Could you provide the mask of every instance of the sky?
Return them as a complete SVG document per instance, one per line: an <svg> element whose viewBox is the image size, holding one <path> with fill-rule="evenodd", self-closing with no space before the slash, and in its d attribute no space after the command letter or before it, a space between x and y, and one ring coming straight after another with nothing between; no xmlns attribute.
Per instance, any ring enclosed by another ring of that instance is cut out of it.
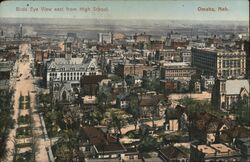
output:
<svg viewBox="0 0 250 162"><path fill-rule="evenodd" d="M0 17L23 18L64 18L87 19L145 19L168 20L232 20L249 21L249 4L248 0L164 0L110 0L68 1L25 1L5 1L0 3ZM201 8L213 8L215 11L201 11ZM51 8L51 11L42 11L41 7ZM65 8L76 8L76 11L69 11ZM217 8L226 8L225 12ZM58 8L62 9L59 12L54 10ZM103 11L93 9L101 8ZM85 10L80 11L80 7ZM24 11L20 11L22 7Z"/></svg>

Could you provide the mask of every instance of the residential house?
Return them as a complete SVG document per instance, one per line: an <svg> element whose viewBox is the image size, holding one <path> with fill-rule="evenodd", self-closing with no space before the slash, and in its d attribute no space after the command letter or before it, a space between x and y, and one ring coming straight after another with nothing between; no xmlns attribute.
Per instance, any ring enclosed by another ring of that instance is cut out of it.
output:
<svg viewBox="0 0 250 162"><path fill-rule="evenodd" d="M86 155L87 153L89 157L92 156L92 158L103 159L122 159L127 151L125 147L120 143L118 139L116 139L109 134L108 132L103 132L105 131L100 128L92 127L84 127L83 130L84 135L86 138L87 139L85 143L82 147L81 149Z"/></svg>

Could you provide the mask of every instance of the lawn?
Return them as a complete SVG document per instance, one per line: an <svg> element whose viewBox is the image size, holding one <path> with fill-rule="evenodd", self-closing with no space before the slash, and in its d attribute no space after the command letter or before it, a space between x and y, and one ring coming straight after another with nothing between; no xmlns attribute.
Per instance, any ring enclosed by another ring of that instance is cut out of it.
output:
<svg viewBox="0 0 250 162"><path fill-rule="evenodd" d="M22 116L24 115L20 116L19 116L18 120L18 124L29 124L30 122L30 116L28 115Z"/></svg>
<svg viewBox="0 0 250 162"><path fill-rule="evenodd" d="M22 128L17 128L16 133L16 137L19 138L24 138L31 137L31 132L32 134L31 129L30 127L20 127Z"/></svg>
<svg viewBox="0 0 250 162"><path fill-rule="evenodd" d="M33 156L34 157L32 153L33 152L28 151L20 154L18 154L16 155L15 160L17 162L34 162Z"/></svg>

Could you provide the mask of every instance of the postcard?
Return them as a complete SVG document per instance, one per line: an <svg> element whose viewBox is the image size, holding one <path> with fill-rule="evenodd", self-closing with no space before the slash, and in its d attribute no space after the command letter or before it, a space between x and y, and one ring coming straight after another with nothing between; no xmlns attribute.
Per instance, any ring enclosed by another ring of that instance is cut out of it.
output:
<svg viewBox="0 0 250 162"><path fill-rule="evenodd" d="M107 162L145 162L150 161L155 162L178 161L182 162L227 161L249 161L250 129L250 70L249 37L249 0L80 0L7 0L0 3L0 162Z"/></svg>

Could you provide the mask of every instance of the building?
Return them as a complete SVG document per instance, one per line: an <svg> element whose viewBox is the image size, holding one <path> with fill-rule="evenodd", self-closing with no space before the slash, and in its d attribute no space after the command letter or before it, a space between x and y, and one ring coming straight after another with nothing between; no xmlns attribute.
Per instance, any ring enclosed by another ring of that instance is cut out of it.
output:
<svg viewBox="0 0 250 162"><path fill-rule="evenodd" d="M249 45L250 41L248 40L249 41L245 41L244 44L244 49L246 53L246 70L247 78L250 79L250 50Z"/></svg>
<svg viewBox="0 0 250 162"><path fill-rule="evenodd" d="M142 33L138 35L136 34L134 35L134 39L136 43L143 43L150 44L150 40L151 36L146 34L147 33Z"/></svg>
<svg viewBox="0 0 250 162"><path fill-rule="evenodd" d="M204 162L215 161L215 162L224 161L237 162L241 160L241 156L239 152L233 148L225 144L219 143L218 144L202 145L191 145L191 150L190 161Z"/></svg>
<svg viewBox="0 0 250 162"><path fill-rule="evenodd" d="M245 79L237 80L238 79L234 80L216 79L212 94L212 102L214 106L220 108L220 109L229 110L232 108L233 104L237 102L239 99L243 99L247 101L249 105L249 81Z"/></svg>
<svg viewBox="0 0 250 162"><path fill-rule="evenodd" d="M201 79L201 90L203 91L207 91L212 92L212 88L213 88L215 82L215 78L212 76L208 76L210 77L204 76L202 74Z"/></svg>
<svg viewBox="0 0 250 162"><path fill-rule="evenodd" d="M113 35L110 31L109 33L99 33L98 35L98 39L99 43L104 44L112 44L113 42Z"/></svg>
<svg viewBox="0 0 250 162"><path fill-rule="evenodd" d="M180 149L171 145L166 147L165 147L159 150L159 156L163 161L164 162L189 162L189 156L184 152Z"/></svg>
<svg viewBox="0 0 250 162"><path fill-rule="evenodd" d="M215 116L211 114L207 113L196 113L196 114L193 118L190 126L189 127L189 133L190 139L195 140L197 140L202 143L210 144L216 142L216 138L217 136L222 130L227 129L227 128L221 120Z"/></svg>
<svg viewBox="0 0 250 162"><path fill-rule="evenodd" d="M119 63L116 68L115 70L115 74L122 77L126 77L128 75L134 76L135 75L139 76L143 76L143 72L145 69L145 65L141 64L138 64L134 63L136 64L126 63Z"/></svg>
<svg viewBox="0 0 250 162"><path fill-rule="evenodd" d="M84 136L85 136L87 140L83 143L83 145L81 149L84 153L89 155L95 158L100 159L118 159L123 158L125 154L127 151L125 147L120 143L118 139L116 139L109 134L109 133L104 131L102 128L90 127L84 127L83 130Z"/></svg>
<svg viewBox="0 0 250 162"><path fill-rule="evenodd" d="M149 78L153 78L156 79L160 78L160 71L159 67L154 67L147 69L143 70L143 77Z"/></svg>
<svg viewBox="0 0 250 162"><path fill-rule="evenodd" d="M175 49L165 49L161 50L157 50L155 54L155 60L160 61L162 60L167 61L181 61L181 53Z"/></svg>
<svg viewBox="0 0 250 162"><path fill-rule="evenodd" d="M191 59L192 61L191 56L191 51L189 50L183 50L182 52L181 50L182 62L189 63L191 64Z"/></svg>
<svg viewBox="0 0 250 162"><path fill-rule="evenodd" d="M84 75L102 75L102 74L101 70L97 67L97 64L96 59L86 60L85 62L83 58L72 58L68 60L64 58L55 58L53 59L47 63L46 70L46 82L47 88L49 87L52 82L61 81L71 82L72 85L75 85L79 87L80 81L81 76Z"/></svg>
<svg viewBox="0 0 250 162"><path fill-rule="evenodd" d="M240 76L245 76L246 74L246 52L239 50L227 49L201 48L192 48L192 66L197 67L202 74L208 75L212 75L216 77L223 77L227 78L230 77L234 77L236 78Z"/></svg>
<svg viewBox="0 0 250 162"><path fill-rule="evenodd" d="M181 79L179 78L187 79L191 79L191 76L195 74L196 74L196 69L192 67L189 64L185 63L180 62L176 63L165 63L163 67L162 67L160 71L161 77L161 79L167 79L176 78Z"/></svg>
<svg viewBox="0 0 250 162"><path fill-rule="evenodd" d="M0 96L2 96L3 94L3 96L9 91L10 83L11 75L12 65L12 61L0 60Z"/></svg>
<svg viewBox="0 0 250 162"><path fill-rule="evenodd" d="M103 79L106 79L106 76L104 75L83 75L80 80L81 95L85 96L86 95L93 96L97 95L99 84Z"/></svg>
<svg viewBox="0 0 250 162"><path fill-rule="evenodd" d="M119 40L117 41L121 40L124 40L126 37L127 36L123 33L119 32L115 32L114 34L113 32L113 39L114 41Z"/></svg>

